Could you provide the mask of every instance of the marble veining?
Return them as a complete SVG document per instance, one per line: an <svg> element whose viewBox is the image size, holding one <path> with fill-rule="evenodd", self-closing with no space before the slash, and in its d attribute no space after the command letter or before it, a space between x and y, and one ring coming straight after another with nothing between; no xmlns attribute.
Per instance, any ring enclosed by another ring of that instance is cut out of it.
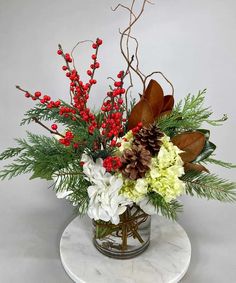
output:
<svg viewBox="0 0 236 283"><path fill-rule="evenodd" d="M174 283L179 282L186 272L190 263L191 253L191 245L188 236L182 227L177 223L160 216L152 216L151 241L150 245L144 253L133 259L120 260L108 258L96 250L92 243L91 234L92 225L87 217L82 218L78 217L73 220L66 228L61 237L60 248L61 260L64 267L69 276L77 283L169 283Z"/></svg>

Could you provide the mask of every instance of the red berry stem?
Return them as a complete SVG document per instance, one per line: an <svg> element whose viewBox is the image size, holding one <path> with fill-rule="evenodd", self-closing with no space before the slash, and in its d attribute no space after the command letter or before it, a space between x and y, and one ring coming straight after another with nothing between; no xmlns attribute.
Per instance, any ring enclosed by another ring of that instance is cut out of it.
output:
<svg viewBox="0 0 236 283"><path fill-rule="evenodd" d="M102 40L98 38L96 39L96 43L93 43L92 46L95 50L95 54L92 55L92 58L94 61L93 65L96 66L97 62L97 58L99 46L102 45ZM92 72L91 76L90 81L93 81L94 79L95 71L99 66L99 65L98 63L98 67L94 67L92 70ZM92 85L94 85L90 83L90 85L87 92L89 95Z"/></svg>
<svg viewBox="0 0 236 283"><path fill-rule="evenodd" d="M40 125L52 134L55 134L61 136L62 138L66 137L60 133L56 130L57 131L54 131L49 128L40 121L39 122L38 118L34 117L32 118L35 122L36 123Z"/></svg>

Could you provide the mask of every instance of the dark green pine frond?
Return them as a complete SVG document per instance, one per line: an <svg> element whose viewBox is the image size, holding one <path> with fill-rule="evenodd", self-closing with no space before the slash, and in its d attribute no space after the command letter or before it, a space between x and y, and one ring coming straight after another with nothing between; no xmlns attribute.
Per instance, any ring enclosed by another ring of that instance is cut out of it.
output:
<svg viewBox="0 0 236 283"><path fill-rule="evenodd" d="M0 172L0 179L2 179L2 180L7 178L10 179L19 175L31 172L33 170L34 162L32 159L21 156L14 161L14 162L8 165L4 166L4 167Z"/></svg>
<svg viewBox="0 0 236 283"><path fill-rule="evenodd" d="M184 181L186 185L186 193L192 196L196 196L205 198L210 199L215 199L220 201L229 202L236 201L236 183L230 182L215 175L203 172L199 172L191 171L186 173L186 174L180 178Z"/></svg>
<svg viewBox="0 0 236 283"><path fill-rule="evenodd" d="M236 168L236 164L233 164L229 162L226 162L212 158L209 157L205 159L204 158L203 163L210 163L221 166L222 167L229 169L234 168Z"/></svg>
<svg viewBox="0 0 236 283"><path fill-rule="evenodd" d="M71 164L71 166L69 166L60 170L59 171L54 173L54 179L56 179L56 182L54 184L54 190L58 192L66 191L70 191L74 192L69 195L70 202L71 201L75 207L78 214L82 214L86 213L88 207L89 199L87 189L90 184L90 182L86 180L84 175L83 174L81 167L75 166L75 164Z"/></svg>
<svg viewBox="0 0 236 283"><path fill-rule="evenodd" d="M34 118L37 118L40 122L41 120L46 121L52 121L52 120L57 123L59 123L65 126L65 127L69 127L72 131L72 127L78 126L79 124L85 126L86 122L82 121L79 115L75 115L77 119L75 121L71 119L70 114L68 118L63 115L59 115L59 108L55 107L51 108L47 108L47 106L43 104L38 103L34 108L27 111L24 115L25 116L22 120L20 125L23 125L28 124L34 121ZM72 106L61 100L61 106L62 106L74 109Z"/></svg>
<svg viewBox="0 0 236 283"><path fill-rule="evenodd" d="M28 133L28 141L24 139L17 139L18 147L8 149L1 155L4 159L8 157L15 157L18 153L18 157L9 165L6 165L3 170L0 171L0 179L11 178L20 174L25 173L33 172L32 178L43 178L48 180L52 179L52 174L62 168L66 168L69 164L74 163L78 165L81 157L80 154L70 147L66 147L62 145L54 138L31 134L33 133Z"/></svg>
<svg viewBox="0 0 236 283"><path fill-rule="evenodd" d="M157 209L159 209L162 215L168 218L173 220L177 220L178 212L179 214L182 210L183 205L176 200L173 200L169 202L166 202L162 196L154 192L152 192L148 194L149 200L156 208Z"/></svg>
<svg viewBox="0 0 236 283"><path fill-rule="evenodd" d="M190 94L185 97L184 101L177 103L175 107L171 113L162 117L160 117L157 123L161 130L167 134L167 135L172 136L178 133L183 131L196 130L200 128L203 122L205 122L215 126L220 126L226 119L227 121L227 117L225 114L220 120L211 120L210 117L213 113L210 108L204 106L204 102L206 90L199 91L198 95L192 95Z"/></svg>
<svg viewBox="0 0 236 283"><path fill-rule="evenodd" d="M23 149L22 147L17 147L13 148L9 148L4 151L0 154L0 160L2 160L14 157L20 154Z"/></svg>

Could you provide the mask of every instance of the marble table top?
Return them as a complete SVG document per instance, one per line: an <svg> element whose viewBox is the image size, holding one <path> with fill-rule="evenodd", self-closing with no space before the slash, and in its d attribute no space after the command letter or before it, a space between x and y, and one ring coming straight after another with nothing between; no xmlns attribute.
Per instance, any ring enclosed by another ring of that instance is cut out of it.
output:
<svg viewBox="0 0 236 283"><path fill-rule="evenodd" d="M107 257L100 253L93 245L90 231L92 230L91 220L86 217L81 218L77 217L67 226L61 237L60 247L61 261L66 271L73 281L79 283L171 283L179 282L186 272L190 263L191 253L191 245L188 236L182 227L177 223L160 216L152 216L151 241L150 245L144 253L132 259L120 260Z"/></svg>

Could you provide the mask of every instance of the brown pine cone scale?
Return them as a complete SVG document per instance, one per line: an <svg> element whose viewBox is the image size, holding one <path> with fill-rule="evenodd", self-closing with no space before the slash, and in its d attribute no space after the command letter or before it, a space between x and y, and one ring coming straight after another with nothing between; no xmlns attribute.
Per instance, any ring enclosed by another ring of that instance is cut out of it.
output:
<svg viewBox="0 0 236 283"><path fill-rule="evenodd" d="M136 145L141 145L145 147L151 154L153 156L157 155L160 149L161 145L161 140L159 140L163 137L163 133L160 130L155 124L151 124L150 126L144 127L135 135L133 144L134 143Z"/></svg>
<svg viewBox="0 0 236 283"><path fill-rule="evenodd" d="M151 155L149 151L145 149L146 148L141 145L134 145L129 149L125 149L121 158L121 161L122 165L120 168L120 170L123 176L132 180L136 180L139 178L143 178L148 170L149 170L149 166L151 159Z"/></svg>

